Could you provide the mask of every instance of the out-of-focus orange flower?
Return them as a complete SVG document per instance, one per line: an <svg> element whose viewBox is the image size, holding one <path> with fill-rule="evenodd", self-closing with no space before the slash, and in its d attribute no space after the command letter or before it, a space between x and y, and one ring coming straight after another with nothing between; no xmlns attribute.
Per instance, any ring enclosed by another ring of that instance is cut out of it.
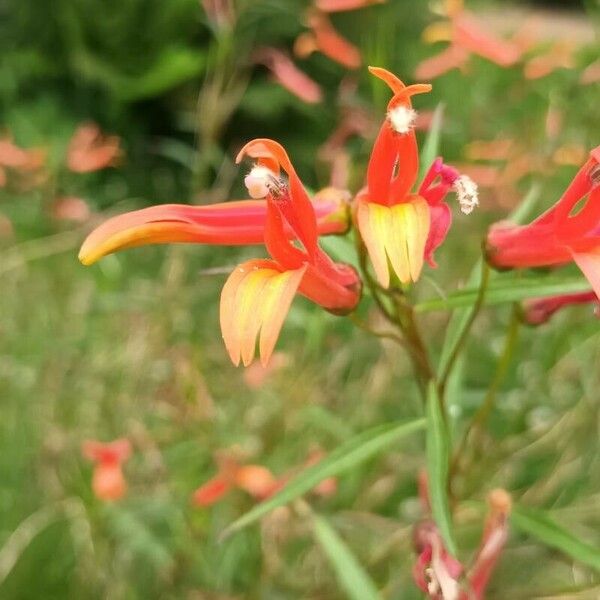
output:
<svg viewBox="0 0 600 600"><path fill-rule="evenodd" d="M263 65L269 69L275 81L304 102L312 104L319 103L322 99L322 91L319 85L299 69L287 54L276 48L272 47L265 47L258 50L254 53L254 61Z"/></svg>
<svg viewBox="0 0 600 600"><path fill-rule="evenodd" d="M582 72L579 80L582 85L588 85L600 82L600 59L594 62L584 69L584 71Z"/></svg>
<svg viewBox="0 0 600 600"><path fill-rule="evenodd" d="M561 68L570 69L574 67L573 46L562 42L558 42L551 47L548 51L532 58L526 62L524 69L524 76L530 80L542 78Z"/></svg>
<svg viewBox="0 0 600 600"><path fill-rule="evenodd" d="M7 182L7 178L5 169L1 167L0 168L0 188L5 187Z"/></svg>
<svg viewBox="0 0 600 600"><path fill-rule="evenodd" d="M349 69L355 69L361 66L362 61L359 49L338 33L325 13L318 11L312 10L307 14L307 19L311 32L302 33L297 39L294 48L296 55L304 58L317 50L334 61Z"/></svg>
<svg viewBox="0 0 600 600"><path fill-rule="evenodd" d="M77 197L63 197L55 200L55 201L52 207L52 215L55 219L64 221L83 222L87 221L91 215L90 207L86 201Z"/></svg>
<svg viewBox="0 0 600 600"><path fill-rule="evenodd" d="M22 171L34 171L39 169L43 166L46 156L46 151L41 148L24 149L16 145L10 137L0 138L0 166Z"/></svg>
<svg viewBox="0 0 600 600"><path fill-rule="evenodd" d="M417 78L433 79L455 68L463 68L470 54L476 54L505 68L514 64L520 59L522 52L518 45L510 41L502 39L485 30L472 13L464 9L462 0L446 0L445 7L448 21L434 23L426 28L423 34L423 39L429 43L441 41L450 41L450 47L445 49L441 53L422 62L418 65L415 73Z"/></svg>
<svg viewBox="0 0 600 600"><path fill-rule="evenodd" d="M70 141L67 153L67 165L70 170L79 173L85 173L100 170L115 164L121 154L120 141L117 136L104 136L97 125L93 123L85 123L77 128Z"/></svg>
<svg viewBox="0 0 600 600"><path fill-rule="evenodd" d="M252 464L245 465L240 463L239 453L234 451L224 451L216 453L215 458L218 468L217 474L198 488L193 495L193 502L196 506L208 507L222 499L233 489L239 489L247 493L256 500L263 500L273 493L277 486L277 481L273 474L264 466Z"/></svg>
<svg viewBox="0 0 600 600"><path fill-rule="evenodd" d="M82 452L85 458L95 462L92 483L92 488L97 498L106 501L115 501L120 499L125 495L127 487L121 465L131 456L131 445L127 439L118 439L108 443L104 443L96 441L85 441L82 446Z"/></svg>
<svg viewBox="0 0 600 600"><path fill-rule="evenodd" d="M355 10L376 4L382 4L386 2L386 0L315 0L315 7L324 12L339 12Z"/></svg>

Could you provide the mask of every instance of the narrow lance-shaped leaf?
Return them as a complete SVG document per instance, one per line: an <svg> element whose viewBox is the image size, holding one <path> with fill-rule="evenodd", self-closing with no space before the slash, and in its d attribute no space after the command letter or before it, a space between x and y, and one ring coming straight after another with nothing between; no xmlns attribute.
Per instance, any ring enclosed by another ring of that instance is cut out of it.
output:
<svg viewBox="0 0 600 600"><path fill-rule="evenodd" d="M301 496L310 490L323 480L350 470L365 461L377 455L393 443L412 433L424 428L426 419L419 419L406 423L394 423L376 426L352 438L339 446L318 463L304 470L278 493L267 500L257 505L230 525L223 533L223 538L255 522L272 510L290 502Z"/></svg>
<svg viewBox="0 0 600 600"><path fill-rule="evenodd" d="M545 511L521 507L513 508L511 519L513 526L524 533L537 539L546 545L561 551L575 560L587 565L600 572L600 548L596 548L578 538L567 530L559 526Z"/></svg>
<svg viewBox="0 0 600 600"><path fill-rule="evenodd" d="M439 103L433 114L431 124L420 154L420 167L419 180L422 180L425 174L439 153L440 142L443 119L444 105Z"/></svg>
<svg viewBox="0 0 600 600"><path fill-rule="evenodd" d="M347 546L343 540L328 522L322 517L315 515L312 524L315 537L321 546L334 570L339 583L344 590L348 598L352 600L380 600L380 596L374 583Z"/></svg>
<svg viewBox="0 0 600 600"><path fill-rule="evenodd" d="M517 302L527 299L588 291L591 289L588 281L582 278L569 277L564 279L548 278L538 278L512 279L508 281L499 281L494 285L488 287L484 301L485 306ZM420 313L466 307L472 306L476 301L478 294L478 289L469 287L450 294L445 298L438 298L427 300L417 303L414 307L415 311Z"/></svg>
<svg viewBox="0 0 600 600"><path fill-rule="evenodd" d="M447 491L450 452L450 446L448 434L442 412L442 408L436 386L434 382L430 382L427 391L427 404L426 408L427 416L426 446L428 481L431 506L434 520L443 538L450 553L456 556L456 546L452 534L451 518Z"/></svg>

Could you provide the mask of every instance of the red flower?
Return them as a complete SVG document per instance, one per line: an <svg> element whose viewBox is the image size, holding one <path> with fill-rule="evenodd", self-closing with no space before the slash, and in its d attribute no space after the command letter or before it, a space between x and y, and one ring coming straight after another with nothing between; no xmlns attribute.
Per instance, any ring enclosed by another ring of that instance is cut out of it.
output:
<svg viewBox="0 0 600 600"><path fill-rule="evenodd" d="M122 469L122 463L128 459L131 453L131 445L127 439L119 439L112 442L104 443L96 441L85 441L82 446L82 453L84 457L95 462L92 483L92 488L97 498L106 501L116 501L125 495L127 486Z"/></svg>
<svg viewBox="0 0 600 600"><path fill-rule="evenodd" d="M584 164L560 199L554 206L528 225L519 226L503 222L495 224L489 231L487 239L487 249L488 259L491 265L498 268L524 268L561 265L574 261L590 282L596 294L600 295L600 146L591 151L589 160ZM583 206L577 206L583 201Z"/></svg>
<svg viewBox="0 0 600 600"><path fill-rule="evenodd" d="M367 186L357 196L356 221L380 284L389 287L390 278L389 265L402 283L418 281L425 258L434 266L433 252L444 240L451 222L450 208L442 201L453 186L457 192L463 211L469 213L477 203L476 186L471 180L437 159L431 166L416 194L411 192L416 180L418 171L418 150L414 127L416 115L411 103L411 96L430 91L430 84L406 85L385 69L370 67L370 72L388 83L394 94L388 105L388 111L372 150L367 173Z"/></svg>
<svg viewBox="0 0 600 600"><path fill-rule="evenodd" d="M315 7L324 12L338 12L354 10L369 6L375 4L385 3L386 0L315 0Z"/></svg>

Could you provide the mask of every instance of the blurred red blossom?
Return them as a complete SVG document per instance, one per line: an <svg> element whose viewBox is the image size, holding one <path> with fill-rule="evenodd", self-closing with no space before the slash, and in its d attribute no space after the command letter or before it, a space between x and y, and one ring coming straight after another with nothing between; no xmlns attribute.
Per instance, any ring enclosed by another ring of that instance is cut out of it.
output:
<svg viewBox="0 0 600 600"><path fill-rule="evenodd" d="M386 0L315 0L315 7L324 12L336 12L349 11L358 9L377 4L382 4L386 2Z"/></svg>
<svg viewBox="0 0 600 600"><path fill-rule="evenodd" d="M77 222L84 222L88 220L91 215L91 211L87 202L81 198L75 197L62 197L56 199L52 206L52 216L57 220Z"/></svg>
<svg viewBox="0 0 600 600"><path fill-rule="evenodd" d="M105 443L92 440L85 441L82 445L82 455L95 463L92 481L92 488L97 498L106 501L115 501L120 499L125 495L127 487L121 465L131 456L131 444L127 439L121 438L111 442Z"/></svg>

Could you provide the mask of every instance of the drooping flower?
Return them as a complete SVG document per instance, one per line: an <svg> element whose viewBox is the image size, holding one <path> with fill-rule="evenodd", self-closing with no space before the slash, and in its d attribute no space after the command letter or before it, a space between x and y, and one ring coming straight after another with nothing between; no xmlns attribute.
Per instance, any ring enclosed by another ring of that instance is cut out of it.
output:
<svg viewBox="0 0 600 600"><path fill-rule="evenodd" d="M313 206L283 147L273 140L257 139L248 143L238 154L237 162L246 156L257 160L257 167L269 169L265 182L267 189L267 217L264 242L273 260L250 260L237 267L226 282L221 295L220 318L224 342L234 364L241 362L246 366L253 361L256 342L259 339L259 354L264 365L268 362L288 310L297 292L333 313L344 314L354 310L360 298L360 281L354 269L346 265L336 263L319 247L317 223ZM293 245L286 234L286 225L292 230L302 247ZM281 178L281 169L287 176L287 182Z"/></svg>
<svg viewBox="0 0 600 600"><path fill-rule="evenodd" d="M387 114L374 145L368 165L366 186L356 197L356 221L374 268L379 284L388 288L390 281L390 267L402 283L416 282L419 277L425 259L434 267L433 251L444 241L451 222L451 210L443 201L446 195L453 187L456 192L463 212L469 213L477 203L476 185L469 178L461 175L438 158L430 167L416 193L412 193L419 169L418 149L414 128L417 113L412 109L411 96L430 91L430 84L406 85L385 69L370 67L370 72L385 81L392 90L393 96L388 105Z"/></svg>
<svg viewBox="0 0 600 600"><path fill-rule="evenodd" d="M180 243L195 243L215 245L240 245L263 244L267 216L267 203L262 200L244 200L198 206L172 204L160 205L130 212L110 218L94 230L84 241L79 254L80 261L86 265L91 265L102 257L119 250L151 244ZM313 201L319 235L342 233L348 229L348 209L344 194L340 190L338 193L316 194ZM292 239L295 235L291 227L285 226L285 234Z"/></svg>
<svg viewBox="0 0 600 600"><path fill-rule="evenodd" d="M464 9L462 0L446 0L445 4L448 21L434 23L425 29L423 37L426 42L449 41L450 46L437 55L427 59L418 65L415 74L417 78L432 79L445 73L454 68L463 68L471 54L475 54L503 67L511 66L520 59L522 52L518 45L510 41L504 40L487 31L470 12Z"/></svg>
<svg viewBox="0 0 600 600"><path fill-rule="evenodd" d="M115 501L120 499L125 495L127 487L121 464L131 456L131 443L126 439L118 439L108 443L104 443L90 440L83 443L82 450L84 457L95 463L92 481L92 489L97 498L106 501Z"/></svg>
<svg viewBox="0 0 600 600"><path fill-rule="evenodd" d="M530 325L540 325L549 321L552 316L557 312L566 307L584 304L594 304L596 315L599 316L598 311L600 307L598 303L598 297L594 291L585 291L577 293L556 295L547 297L533 298L527 300L523 302L523 318L526 323Z"/></svg>
<svg viewBox="0 0 600 600"><path fill-rule="evenodd" d="M67 153L67 166L72 172L83 173L93 172L114 165L121 154L120 141L117 136L104 136L99 127L94 123L85 123L77 128L70 141Z"/></svg>
<svg viewBox="0 0 600 600"><path fill-rule="evenodd" d="M494 224L487 235L487 257L491 265L499 269L522 268L563 265L574 261L589 281L596 294L600 297L600 146L592 150L589 158L578 172L565 192L556 204L528 225L519 226L504 222Z"/></svg>

